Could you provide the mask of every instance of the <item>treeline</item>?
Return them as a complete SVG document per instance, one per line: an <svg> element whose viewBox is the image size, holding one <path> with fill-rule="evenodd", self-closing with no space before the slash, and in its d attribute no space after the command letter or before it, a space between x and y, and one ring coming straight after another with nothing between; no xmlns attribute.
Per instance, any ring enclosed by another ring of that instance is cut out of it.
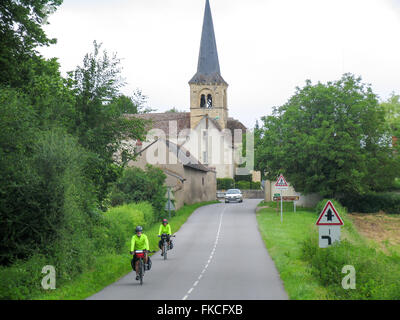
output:
<svg viewBox="0 0 400 320"><path fill-rule="evenodd" d="M381 192L393 190L395 181L400 175L399 145L396 140L400 126L400 108L399 97L393 94L387 102L381 104L370 85L363 83L362 79L346 73L341 79L333 82L313 84L308 80L303 88L297 88L296 92L284 106L274 108L273 115L262 118L261 125L257 123L255 130L255 145L256 169L260 170L267 179L274 180L281 172L298 192L305 194L318 193L324 197L338 199L353 209L368 210L356 206L354 200ZM397 207L400 207L400 197L397 197ZM391 204L391 209L396 205Z"/></svg>
<svg viewBox="0 0 400 320"><path fill-rule="evenodd" d="M163 185L165 177L160 170L150 168L146 171L135 170L136 180L128 184L135 187L137 194L129 198L124 192L128 173L124 173L127 162L135 157L134 152L122 144L123 139L144 139L144 122L137 119L127 119L123 114L147 112L145 108L146 98L138 89L131 98L120 93L124 83L121 75L120 62L116 55L110 55L95 41L93 51L84 56L83 63L65 77L61 76L59 64L56 59L45 59L37 52L37 48L55 43L55 39L49 39L41 27L49 13L62 3L58 0L40 1L35 0L19 2L9 0L0 5L0 223L0 265L7 266L37 257L49 264L60 266L60 277L68 278L89 266L99 229L104 223L104 212L112 203L112 195L116 204L144 201L149 201L156 210L155 218L160 215L165 191ZM117 151L121 152L120 162L116 162L114 155Z"/></svg>

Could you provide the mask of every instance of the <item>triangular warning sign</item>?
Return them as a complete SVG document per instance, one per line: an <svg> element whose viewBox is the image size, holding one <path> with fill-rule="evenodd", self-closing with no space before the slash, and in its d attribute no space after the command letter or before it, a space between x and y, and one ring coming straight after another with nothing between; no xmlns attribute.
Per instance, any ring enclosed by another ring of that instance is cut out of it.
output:
<svg viewBox="0 0 400 320"><path fill-rule="evenodd" d="M333 225L340 226L344 225L343 221L342 220L331 201L328 201L321 213L316 223L316 225L321 226L329 226Z"/></svg>
<svg viewBox="0 0 400 320"><path fill-rule="evenodd" d="M275 185L275 187L280 188L287 188L288 186L288 185L283 175L281 174L277 181Z"/></svg>

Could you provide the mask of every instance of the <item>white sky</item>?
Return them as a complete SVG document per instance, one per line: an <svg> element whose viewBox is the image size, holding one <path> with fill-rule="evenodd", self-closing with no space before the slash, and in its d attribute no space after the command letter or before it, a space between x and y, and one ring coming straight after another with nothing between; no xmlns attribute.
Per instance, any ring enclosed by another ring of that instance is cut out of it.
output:
<svg viewBox="0 0 400 320"><path fill-rule="evenodd" d="M271 114L272 108L283 104L294 94L296 86L303 86L306 79L323 82L339 79L343 73L349 72L362 76L364 82L370 83L381 99L386 99L392 91L400 93L400 0L210 0L214 22L222 76L230 85L228 92L229 115L241 121L250 128L254 126L256 120L265 115ZM111 53L115 51L122 60L123 75L127 83L123 93L130 95L135 88L141 88L149 98L149 105L161 113L174 107L182 111L189 111L189 89L188 82L196 72L205 0L65 0L56 13L49 18L50 25L45 27L47 34L58 39L58 44L41 50L44 57L58 57L63 72L70 71L82 63L84 55L91 50L93 39L103 43L103 47Z"/></svg>

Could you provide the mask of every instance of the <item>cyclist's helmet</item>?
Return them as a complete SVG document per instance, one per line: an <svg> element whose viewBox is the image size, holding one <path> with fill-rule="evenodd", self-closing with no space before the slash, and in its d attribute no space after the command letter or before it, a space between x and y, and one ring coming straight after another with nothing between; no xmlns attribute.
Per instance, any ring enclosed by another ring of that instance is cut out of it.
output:
<svg viewBox="0 0 400 320"><path fill-rule="evenodd" d="M140 226L137 226L135 230L137 234L137 232L142 232L143 230L144 229Z"/></svg>
<svg viewBox="0 0 400 320"><path fill-rule="evenodd" d="M164 224L168 224L168 220L167 219L163 219L162 223Z"/></svg>

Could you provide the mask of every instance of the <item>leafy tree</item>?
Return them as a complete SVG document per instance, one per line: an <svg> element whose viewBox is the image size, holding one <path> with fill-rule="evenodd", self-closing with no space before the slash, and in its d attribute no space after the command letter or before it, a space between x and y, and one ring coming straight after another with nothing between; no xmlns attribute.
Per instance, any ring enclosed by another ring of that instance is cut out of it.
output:
<svg viewBox="0 0 400 320"><path fill-rule="evenodd" d="M386 119L389 124L391 129L394 136L399 137L400 135L400 95L397 95L393 92L387 101L381 103L386 112Z"/></svg>
<svg viewBox="0 0 400 320"><path fill-rule="evenodd" d="M350 74L346 74L338 81L314 85L308 80L303 88L297 88L296 94L284 105L274 109L273 115L262 118L263 124L257 131L256 156L257 168L263 171L269 179L275 179L279 173L283 173L297 191L307 194L317 192L325 196L342 196L352 193L361 194L372 190L379 191L390 185L399 172L399 164L398 153L391 148L391 138L385 120L385 114L370 86L362 83L360 78L356 78Z"/></svg>
<svg viewBox="0 0 400 320"><path fill-rule="evenodd" d="M135 167L125 169L123 175L117 182L112 190L111 199L112 205L119 205L127 203L147 201L151 203L159 217L164 211L164 207L166 202L165 195L167 190L164 184L166 177L162 170L147 164L146 170Z"/></svg>
<svg viewBox="0 0 400 320"><path fill-rule="evenodd" d="M75 71L69 73L69 79L76 94L75 121L76 134L79 139L80 144L93 153L90 163L87 169L88 176L96 183L99 202L106 198L109 186L118 178L118 171L114 170L114 154L119 150L124 156L125 162L134 158L134 152L122 143L124 139L144 140L144 122L136 118L128 118L123 116L125 112L123 105L128 100L121 96L119 91L124 84L120 74L120 61L115 54L110 57L106 51L100 52L101 46L95 40L93 52L86 55L83 62L83 66L78 67ZM132 108L132 103L127 106Z"/></svg>
<svg viewBox="0 0 400 320"><path fill-rule="evenodd" d="M133 93L132 100L137 109L137 113L143 114L146 113L150 113L156 111L156 110L149 107L148 106L148 97L145 95L143 93L141 89L137 88Z"/></svg>
<svg viewBox="0 0 400 320"><path fill-rule="evenodd" d="M113 100L113 103L120 112L124 114L137 114L138 112L138 106L133 102L132 98L124 95L120 95Z"/></svg>
<svg viewBox="0 0 400 320"><path fill-rule="evenodd" d="M176 107L173 107L173 108L165 112L170 113L179 113L183 111L179 111Z"/></svg>
<svg viewBox="0 0 400 320"><path fill-rule="evenodd" d="M49 39L42 28L43 24L47 23L46 19L62 2L62 0L26 0L22 1L10 0L2 0L0 3L0 72L1 70L0 84L17 87L29 80L26 75L29 74L32 59L34 60L37 53L35 50L38 46L47 46L56 42L56 39Z"/></svg>

